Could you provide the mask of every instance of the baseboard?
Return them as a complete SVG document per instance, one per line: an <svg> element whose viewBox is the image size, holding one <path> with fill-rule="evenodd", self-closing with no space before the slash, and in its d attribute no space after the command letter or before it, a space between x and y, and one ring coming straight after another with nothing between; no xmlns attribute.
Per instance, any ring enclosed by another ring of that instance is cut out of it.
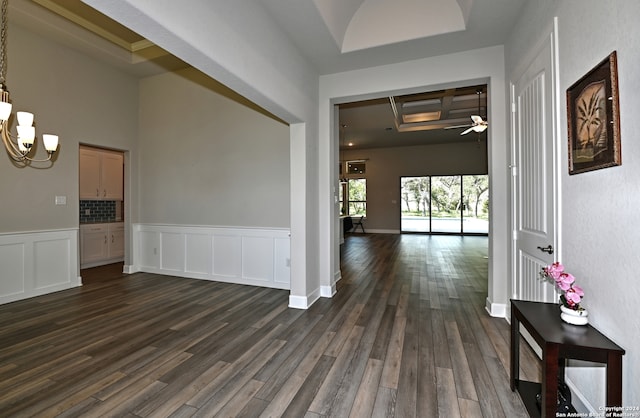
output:
<svg viewBox="0 0 640 418"><path fill-rule="evenodd" d="M366 233L371 233L390 234L399 234L402 232L399 230L379 229L367 229ZM355 232L351 234L361 234L361 232Z"/></svg>
<svg viewBox="0 0 640 418"><path fill-rule="evenodd" d="M131 265L124 265L123 268L123 273L127 274L131 274L139 272L140 270L135 267L137 266Z"/></svg>
<svg viewBox="0 0 640 418"><path fill-rule="evenodd" d="M320 298L321 289L319 288L313 292L308 296L301 296L289 295L289 307L296 309L302 309L306 310L307 309Z"/></svg>
<svg viewBox="0 0 640 418"><path fill-rule="evenodd" d="M582 392L578 390L573 382L569 378L565 377L565 381L567 385L570 389L572 394L571 402L577 412L590 416L598 416L598 414L602 414L602 411L597 411L588 401L582 393Z"/></svg>
<svg viewBox="0 0 640 418"><path fill-rule="evenodd" d="M487 297L485 307L490 316L495 317L502 318L506 318L507 306L508 305L504 304L492 303Z"/></svg>
<svg viewBox="0 0 640 418"><path fill-rule="evenodd" d="M330 298L336 293L336 287L334 283L333 285L329 286L321 286L320 289L320 295L321 297Z"/></svg>

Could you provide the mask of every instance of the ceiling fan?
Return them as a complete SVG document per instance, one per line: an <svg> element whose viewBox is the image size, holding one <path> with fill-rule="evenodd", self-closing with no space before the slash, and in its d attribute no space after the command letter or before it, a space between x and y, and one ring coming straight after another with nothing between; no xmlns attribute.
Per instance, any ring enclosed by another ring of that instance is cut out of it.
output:
<svg viewBox="0 0 640 418"><path fill-rule="evenodd" d="M460 135L464 135L472 131L480 133L486 130L488 126L488 121L483 120L482 116L476 115L472 115L471 118L473 123L469 125L461 125L445 127L445 129L452 129L465 127L469 129L463 131ZM482 90L480 89L475 92L478 96L478 113L480 113L481 107L481 97Z"/></svg>

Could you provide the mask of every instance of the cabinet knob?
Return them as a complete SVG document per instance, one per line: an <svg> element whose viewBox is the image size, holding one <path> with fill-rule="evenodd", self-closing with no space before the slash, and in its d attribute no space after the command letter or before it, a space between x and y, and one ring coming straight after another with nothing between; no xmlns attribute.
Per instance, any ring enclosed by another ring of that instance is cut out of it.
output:
<svg viewBox="0 0 640 418"><path fill-rule="evenodd" d="M105 235L104 240L104 244L107 244L107 235Z"/></svg>

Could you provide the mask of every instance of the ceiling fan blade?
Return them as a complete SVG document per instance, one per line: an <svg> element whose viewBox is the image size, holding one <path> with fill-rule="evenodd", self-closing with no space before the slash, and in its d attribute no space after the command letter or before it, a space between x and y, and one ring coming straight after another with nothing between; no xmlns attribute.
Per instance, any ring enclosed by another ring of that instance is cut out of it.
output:
<svg viewBox="0 0 640 418"><path fill-rule="evenodd" d="M483 120L481 116L476 115L472 115L471 118L473 120L474 124L478 124L483 123Z"/></svg>
<svg viewBox="0 0 640 418"><path fill-rule="evenodd" d="M462 132L460 135L464 135L474 130L475 126L473 126L469 128Z"/></svg>
<svg viewBox="0 0 640 418"><path fill-rule="evenodd" d="M486 123L482 123L484 124L477 125L471 128L473 130L478 133L484 132L487 128L488 125Z"/></svg>
<svg viewBox="0 0 640 418"><path fill-rule="evenodd" d="M467 124L465 125L461 125L449 126L443 128L445 129L452 129L465 128L473 126L474 125Z"/></svg>

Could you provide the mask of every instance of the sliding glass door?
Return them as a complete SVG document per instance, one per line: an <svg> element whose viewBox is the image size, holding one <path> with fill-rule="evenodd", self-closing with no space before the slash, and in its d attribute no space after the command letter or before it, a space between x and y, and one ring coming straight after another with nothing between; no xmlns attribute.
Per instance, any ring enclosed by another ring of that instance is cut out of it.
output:
<svg viewBox="0 0 640 418"><path fill-rule="evenodd" d="M488 176L484 175L458 175L450 176L401 177L401 200L402 204L401 219L401 232L412 232L454 234L488 234Z"/></svg>
<svg viewBox="0 0 640 418"><path fill-rule="evenodd" d="M430 232L431 206L430 177L401 177L401 231L406 232Z"/></svg>

